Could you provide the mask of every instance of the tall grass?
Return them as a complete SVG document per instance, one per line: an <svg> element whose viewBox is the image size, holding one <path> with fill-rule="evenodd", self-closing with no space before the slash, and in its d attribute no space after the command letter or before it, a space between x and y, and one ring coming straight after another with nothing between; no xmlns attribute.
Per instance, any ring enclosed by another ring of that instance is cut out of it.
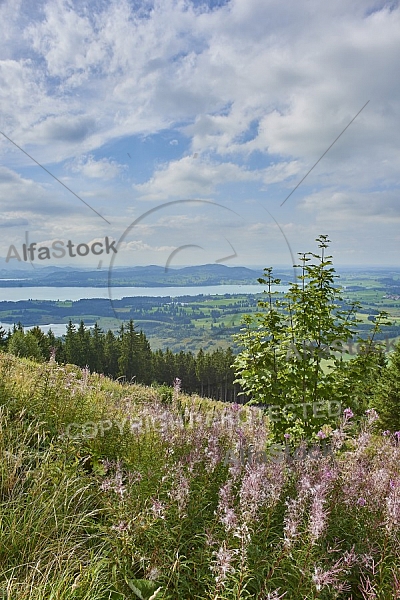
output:
<svg viewBox="0 0 400 600"><path fill-rule="evenodd" d="M0 598L11 600L67 599L120 600L133 598L231 600L236 599L387 599L400 598L400 451L398 437L375 432L376 416L372 410L357 428L348 413L331 436L332 453L327 455L315 448L313 454L277 456L272 453L268 420L256 409L186 397L178 392L120 384L71 366L60 367L54 363L38 364L3 354L0 358Z"/></svg>

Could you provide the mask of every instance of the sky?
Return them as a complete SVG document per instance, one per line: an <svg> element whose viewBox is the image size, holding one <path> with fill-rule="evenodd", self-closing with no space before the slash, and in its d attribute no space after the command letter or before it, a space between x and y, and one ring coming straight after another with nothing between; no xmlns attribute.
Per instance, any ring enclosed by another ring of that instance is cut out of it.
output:
<svg viewBox="0 0 400 600"><path fill-rule="evenodd" d="M0 132L0 224L0 268L59 266L106 268L112 259L114 266L157 265L173 267L214 263L236 266L291 267L299 252L317 252L316 237L328 234L335 266L399 265L400 237L400 141L400 7L397 1L363 0L204 0L48 0L31 3L17 0L0 1ZM37 244L31 265L23 259L23 244ZM63 259L52 248L52 243L73 244ZM116 245L106 254L106 237ZM37 247L49 247L39 260Z"/></svg>

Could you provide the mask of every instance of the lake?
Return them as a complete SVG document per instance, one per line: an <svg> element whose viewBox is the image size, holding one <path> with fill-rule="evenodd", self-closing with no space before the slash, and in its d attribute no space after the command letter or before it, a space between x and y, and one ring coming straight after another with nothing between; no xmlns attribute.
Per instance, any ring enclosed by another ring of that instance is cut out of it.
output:
<svg viewBox="0 0 400 600"><path fill-rule="evenodd" d="M116 300L126 297L136 297L140 296L159 297L169 296L174 297L181 296L212 295L235 294L251 294L262 293L263 288L260 284L237 285L226 285L179 287L117 287L111 288L111 299ZM110 296L108 288L86 287L20 287L16 288L0 288L0 301L39 300L50 300L59 301L69 300L74 301L84 299L101 298L108 299ZM285 292L289 289L288 286L280 285L273 288L278 291Z"/></svg>
<svg viewBox="0 0 400 600"><path fill-rule="evenodd" d="M151 297L162 297L166 296L175 297L184 296L237 294L251 294L262 293L263 289L262 285L235 285L198 286L186 287L116 287L111 289L111 299L116 300L128 297L146 296ZM68 300L75 301L83 299L100 298L106 299L110 297L108 288L82 287L65 287L61 288L51 287L19 287L17 288L6 288L0 289L0 301L45 300L63 301ZM56 336L65 335L66 324L55 323L57 324L40 325L41 330L46 334L50 328ZM274 286L274 290L284 292L288 290L290 286ZM5 323L0 323L5 330L12 329L12 325ZM24 327L25 332L31 327Z"/></svg>
<svg viewBox="0 0 400 600"><path fill-rule="evenodd" d="M42 331L46 333L51 329L55 336L58 337L64 335L66 332L66 324L61 324L57 323L59 324L55 324L41 325L39 326ZM8 323L4 323L0 322L0 327L4 327L5 331L11 330L12 332L13 325ZM23 327L25 332L33 327ZM79 327L79 323L73 323L78 327ZM89 328L91 327L86 327Z"/></svg>

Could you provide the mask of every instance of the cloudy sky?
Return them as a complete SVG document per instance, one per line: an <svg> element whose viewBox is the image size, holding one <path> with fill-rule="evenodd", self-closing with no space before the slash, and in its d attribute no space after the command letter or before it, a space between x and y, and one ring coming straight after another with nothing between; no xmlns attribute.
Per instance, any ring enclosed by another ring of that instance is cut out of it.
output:
<svg viewBox="0 0 400 600"><path fill-rule="evenodd" d="M400 7L397 1L365 0L203 0L48 0L31 3L17 0L0 1L0 129L9 139L0 134L0 257L2 266L12 243L19 252L26 240L45 246L56 240L90 244L108 237L120 241L114 265L191 265L217 262L229 265L290 266L297 252L313 251L318 234L329 234L335 265L399 265L400 241L400 138ZM99 266L99 256L43 260L43 266ZM359 115L289 198L285 199L361 109ZM22 148L71 191L25 155ZM5 266L9 268L21 266L14 257Z"/></svg>

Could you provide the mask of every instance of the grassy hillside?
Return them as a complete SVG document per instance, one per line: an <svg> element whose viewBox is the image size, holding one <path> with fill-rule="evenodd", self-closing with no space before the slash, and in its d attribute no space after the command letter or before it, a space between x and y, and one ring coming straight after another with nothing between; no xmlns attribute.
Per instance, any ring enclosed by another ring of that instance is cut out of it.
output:
<svg viewBox="0 0 400 600"><path fill-rule="evenodd" d="M380 599L400 598L400 460L399 436L374 433L374 412L369 412L359 430L347 416L331 435L331 450L287 448L284 454L271 445L267 419L256 409L186 397L165 387L156 389L116 383L72 366L61 367L54 363L38 364L0 353L0 599L28 600L219 599Z"/></svg>

